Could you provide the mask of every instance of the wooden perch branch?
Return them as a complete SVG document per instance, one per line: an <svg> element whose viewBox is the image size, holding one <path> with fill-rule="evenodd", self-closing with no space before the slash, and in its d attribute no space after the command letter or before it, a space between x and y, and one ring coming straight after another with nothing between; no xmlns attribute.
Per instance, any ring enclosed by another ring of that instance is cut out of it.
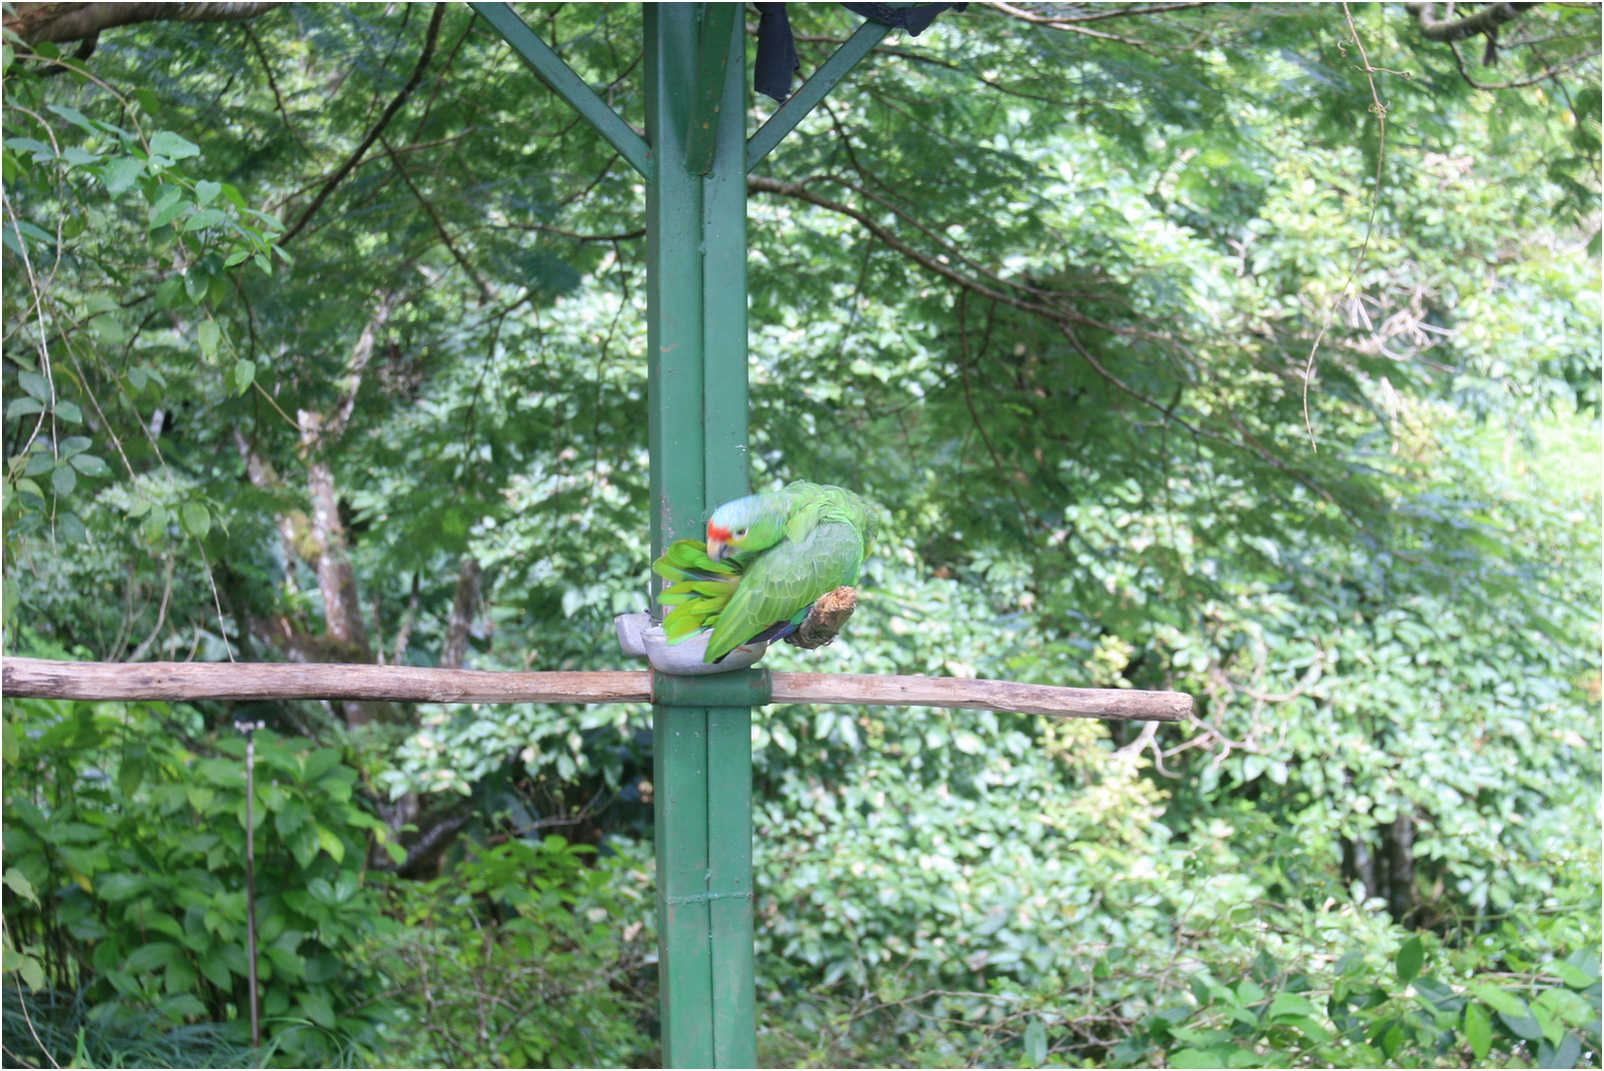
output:
<svg viewBox="0 0 1604 1071"><path fill-rule="evenodd" d="M848 586L840 586L816 600L797 631L785 637L787 643L803 649L814 649L832 642L855 610L857 599L855 589Z"/></svg>
<svg viewBox="0 0 1604 1071"><path fill-rule="evenodd" d="M155 700L159 701L312 699L417 702L496 702L651 703L653 674L646 671L498 672L348 664L265 663L102 663L53 661L11 657L0 662L0 689L5 696L97 700ZM963 708L1053 716L1179 722L1192 714L1193 698L1182 693L1060 687L974 679L774 672L771 703L830 703Z"/></svg>
<svg viewBox="0 0 1604 1071"><path fill-rule="evenodd" d="M1093 689L1027 684L997 680L904 676L774 672L772 703L843 703L897 706L928 706L1071 717L1150 721L1181 721L1192 715L1193 697L1182 693L1112 689Z"/></svg>

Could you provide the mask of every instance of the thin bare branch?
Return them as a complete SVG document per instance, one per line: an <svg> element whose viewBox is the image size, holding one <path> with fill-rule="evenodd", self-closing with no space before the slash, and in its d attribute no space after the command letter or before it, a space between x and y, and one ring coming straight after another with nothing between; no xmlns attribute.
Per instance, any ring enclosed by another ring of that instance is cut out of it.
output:
<svg viewBox="0 0 1604 1071"><path fill-rule="evenodd" d="M458 248L433 205L416 186L406 168L382 134L378 141L388 156L395 171L427 215L443 244L479 291L481 305L493 301L493 293L488 285Z"/></svg>
<svg viewBox="0 0 1604 1071"><path fill-rule="evenodd" d="M1561 74L1591 60L1599 59L1598 52L1583 52L1554 65L1545 67L1540 73L1526 78L1502 82L1486 83L1477 81L1468 71L1459 43L1451 41L1450 46L1454 56L1458 72L1466 83L1477 90L1496 91L1528 87L1557 77Z"/></svg>
<svg viewBox="0 0 1604 1071"><path fill-rule="evenodd" d="M279 244L286 245L297 236L336 188L364 156L419 84L436 48L439 30L447 6L443 3L437 3L426 31L424 44L412 73L407 82L391 101L367 135L346 161L325 183L291 228L279 240Z"/></svg>
<svg viewBox="0 0 1604 1071"><path fill-rule="evenodd" d="M309 158L314 155L289 117L285 104L271 65L258 37L248 24L244 29L246 37L264 71L278 111L283 120L285 127L302 150Z"/></svg>
<svg viewBox="0 0 1604 1071"><path fill-rule="evenodd" d="M1370 209L1363 240L1340 291L1345 294L1354 286L1369 249L1380 204L1386 144L1386 124L1387 110L1380 98L1374 77L1377 69L1372 67L1362 41L1357 32L1349 5L1344 1L1343 9L1350 37L1359 53L1372 98L1372 112L1378 119L1378 146ZM1305 428L1313 451L1318 448L1309 405L1310 384L1312 383L1317 351L1330 325L1330 312L1329 307L1305 361L1302 401Z"/></svg>

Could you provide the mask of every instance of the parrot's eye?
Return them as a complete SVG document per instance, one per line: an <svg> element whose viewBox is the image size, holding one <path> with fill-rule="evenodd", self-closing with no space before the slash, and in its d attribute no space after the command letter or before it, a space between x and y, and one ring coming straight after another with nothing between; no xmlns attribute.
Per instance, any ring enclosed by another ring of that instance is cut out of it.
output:
<svg viewBox="0 0 1604 1071"><path fill-rule="evenodd" d="M741 539L745 537L747 533L747 529L745 527L738 529L733 533L733 538L737 539Z"/></svg>

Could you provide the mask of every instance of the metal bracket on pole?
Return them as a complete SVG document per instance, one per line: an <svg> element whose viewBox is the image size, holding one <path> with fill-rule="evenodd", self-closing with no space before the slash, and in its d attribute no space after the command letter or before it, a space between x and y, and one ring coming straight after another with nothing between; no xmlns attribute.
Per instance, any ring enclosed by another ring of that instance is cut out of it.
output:
<svg viewBox="0 0 1604 1071"><path fill-rule="evenodd" d="M645 140L620 117L532 30L505 3L475 2L469 6L494 27L542 81L588 120L609 143L644 177L651 178L653 166L652 153Z"/></svg>
<svg viewBox="0 0 1604 1071"><path fill-rule="evenodd" d="M796 125L820 103L832 88L890 32L891 25L871 21L865 23L778 109L748 141L745 159L746 170L751 171Z"/></svg>
<svg viewBox="0 0 1604 1071"><path fill-rule="evenodd" d="M680 676L654 671L652 675L652 699L655 704L669 706L710 707L715 706L763 706L771 701L773 686L768 670L749 669L742 671L704 676Z"/></svg>

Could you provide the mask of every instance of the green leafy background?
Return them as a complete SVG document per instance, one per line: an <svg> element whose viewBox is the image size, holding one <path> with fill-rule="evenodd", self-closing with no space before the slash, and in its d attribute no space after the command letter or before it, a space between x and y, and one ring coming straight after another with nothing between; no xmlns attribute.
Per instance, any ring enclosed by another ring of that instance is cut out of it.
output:
<svg viewBox="0 0 1604 1071"><path fill-rule="evenodd" d="M1259 5L1127 18L1101 38L973 7L871 55L752 175L749 228L752 483L839 482L877 501L884 522L849 629L822 652L773 651L773 669L966 676L1193 693L1197 719L1164 728L959 711L770 706L753 713L759 1060L809 1066L1599 1066L1599 13L1554 5L1523 15L1480 80L1537 82L1479 92L1403 8ZM318 557L317 478L328 481L372 661L441 665L466 560L478 569L464 664L487 669L619 668L611 617L647 608L645 244L640 180L465 7L288 5L237 23L160 22L109 30L88 59L10 39L4 54L5 653L110 660L341 657ZM652 881L649 707L543 704L397 706L360 725L330 704L107 704L5 699L5 1050L27 1065L617 1065L659 1062ZM627 5L520 5L520 13L631 124L642 122L638 15ZM244 761L237 719L256 719L255 859L265 1047L250 1050L244 979ZM806 71L858 24L834 7L792 5ZM1586 62L1539 77L1576 40ZM304 413L341 430L309 447ZM396 98L382 137L352 155ZM1547 35L1548 61L1517 43Z"/></svg>

